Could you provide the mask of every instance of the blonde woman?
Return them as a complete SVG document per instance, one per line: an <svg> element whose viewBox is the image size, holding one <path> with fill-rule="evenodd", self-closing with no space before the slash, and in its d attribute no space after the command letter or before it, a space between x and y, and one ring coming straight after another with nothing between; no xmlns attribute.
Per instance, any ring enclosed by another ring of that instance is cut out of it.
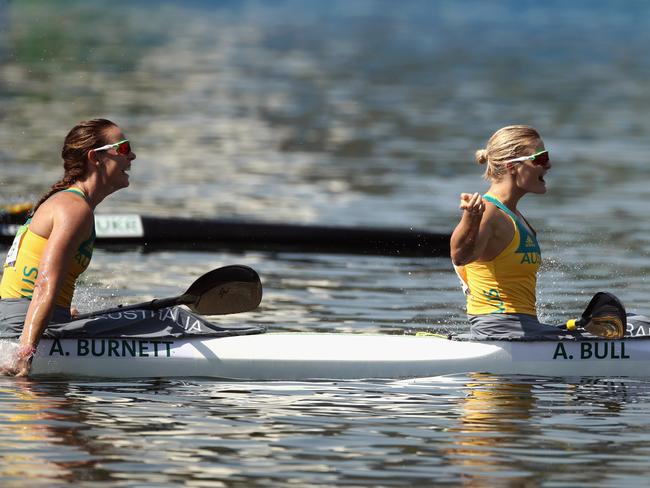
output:
<svg viewBox="0 0 650 488"><path fill-rule="evenodd" d="M544 194L547 190L545 178L552 166L541 136L534 128L522 124L500 128L488 141L486 148L476 151L476 161L486 167L484 178L490 182L490 188L485 195L465 193L460 194L461 219L451 236L451 258L463 283L467 298L467 310L472 338L501 337L543 337L555 336L567 332L538 321L536 311L536 280L542 258L535 231L518 209L518 203L527 193Z"/></svg>

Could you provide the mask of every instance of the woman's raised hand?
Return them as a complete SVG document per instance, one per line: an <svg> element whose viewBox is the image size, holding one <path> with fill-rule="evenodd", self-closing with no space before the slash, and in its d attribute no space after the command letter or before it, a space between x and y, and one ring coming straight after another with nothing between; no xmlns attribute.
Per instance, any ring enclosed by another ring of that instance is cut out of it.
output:
<svg viewBox="0 0 650 488"><path fill-rule="evenodd" d="M461 193L460 198L460 203L459 208L467 213L471 216L482 216L485 210L485 204L483 199L480 193L468 194L470 193Z"/></svg>

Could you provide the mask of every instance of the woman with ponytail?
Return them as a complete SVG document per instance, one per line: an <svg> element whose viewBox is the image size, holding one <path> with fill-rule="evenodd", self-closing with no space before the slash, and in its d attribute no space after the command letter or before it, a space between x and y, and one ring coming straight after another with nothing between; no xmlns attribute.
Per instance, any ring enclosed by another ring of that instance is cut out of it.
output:
<svg viewBox="0 0 650 488"><path fill-rule="evenodd" d="M541 260L541 253L534 230L517 208L520 199L528 193L543 194L547 192L545 176L551 168L548 152L538 132L530 126L514 125L499 129L488 141L487 147L476 152L477 164L487 166L483 177L491 183L487 194L472 193L460 193L461 220L451 236L451 258L461 280L467 297L467 311L470 323L471 338L504 337L552 337L564 333L559 328L538 322L536 311L536 279Z"/></svg>
<svg viewBox="0 0 650 488"><path fill-rule="evenodd" d="M27 222L19 229L5 261L0 290L0 323L3 337L20 337L14 360L4 373L22 376L29 374L32 358L43 332L51 322L66 322L72 319L71 303L77 278L88 266L92 255L94 239L94 211L97 205L112 193L129 185L129 172L132 162L136 157L122 131L117 125L107 119L95 119L79 123L66 136L62 152L64 174L38 202Z"/></svg>

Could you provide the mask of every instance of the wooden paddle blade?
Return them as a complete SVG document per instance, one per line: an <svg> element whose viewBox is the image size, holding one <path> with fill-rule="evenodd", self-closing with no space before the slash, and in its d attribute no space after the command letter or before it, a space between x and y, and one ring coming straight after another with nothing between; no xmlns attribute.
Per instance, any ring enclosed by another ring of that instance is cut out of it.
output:
<svg viewBox="0 0 650 488"><path fill-rule="evenodd" d="M263 292L259 275L252 268L241 265L231 265L214 270L203 275L192 284L183 297L182 303L186 304L193 312L203 315L220 315L237 313L254 310L261 301Z"/></svg>
<svg viewBox="0 0 650 488"><path fill-rule="evenodd" d="M584 326L584 329L594 335L605 338L612 339L620 339L624 337L626 328L624 324L619 317L612 315L608 315L606 316L592 317L590 321Z"/></svg>
<svg viewBox="0 0 650 488"><path fill-rule="evenodd" d="M567 328L570 330L581 328L594 335L609 339L619 339L625 336L627 321L625 307L615 295L607 292L597 292L587 306L580 320L567 322Z"/></svg>

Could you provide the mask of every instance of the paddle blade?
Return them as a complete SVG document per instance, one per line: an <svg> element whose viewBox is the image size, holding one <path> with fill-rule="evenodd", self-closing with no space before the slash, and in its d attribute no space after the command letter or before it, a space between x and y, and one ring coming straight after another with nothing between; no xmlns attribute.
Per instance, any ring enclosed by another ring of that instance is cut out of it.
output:
<svg viewBox="0 0 650 488"><path fill-rule="evenodd" d="M256 271L249 267L242 265L230 265L208 272L195 281L183 296L182 303L186 304L193 312L203 315L223 315L250 311L257 308L262 298L262 286L259 276Z"/></svg>
<svg viewBox="0 0 650 488"><path fill-rule="evenodd" d="M606 315L608 316L594 317L584 326L585 330L597 336L610 339L622 339L625 333L625 325L620 319L620 318L613 315Z"/></svg>
<svg viewBox="0 0 650 488"><path fill-rule="evenodd" d="M567 328L570 330L580 327L592 334L601 337L611 339L618 339L623 338L626 330L627 321L625 308L618 298L611 293L603 292L598 292L594 296L586 308L580 320L567 322Z"/></svg>

